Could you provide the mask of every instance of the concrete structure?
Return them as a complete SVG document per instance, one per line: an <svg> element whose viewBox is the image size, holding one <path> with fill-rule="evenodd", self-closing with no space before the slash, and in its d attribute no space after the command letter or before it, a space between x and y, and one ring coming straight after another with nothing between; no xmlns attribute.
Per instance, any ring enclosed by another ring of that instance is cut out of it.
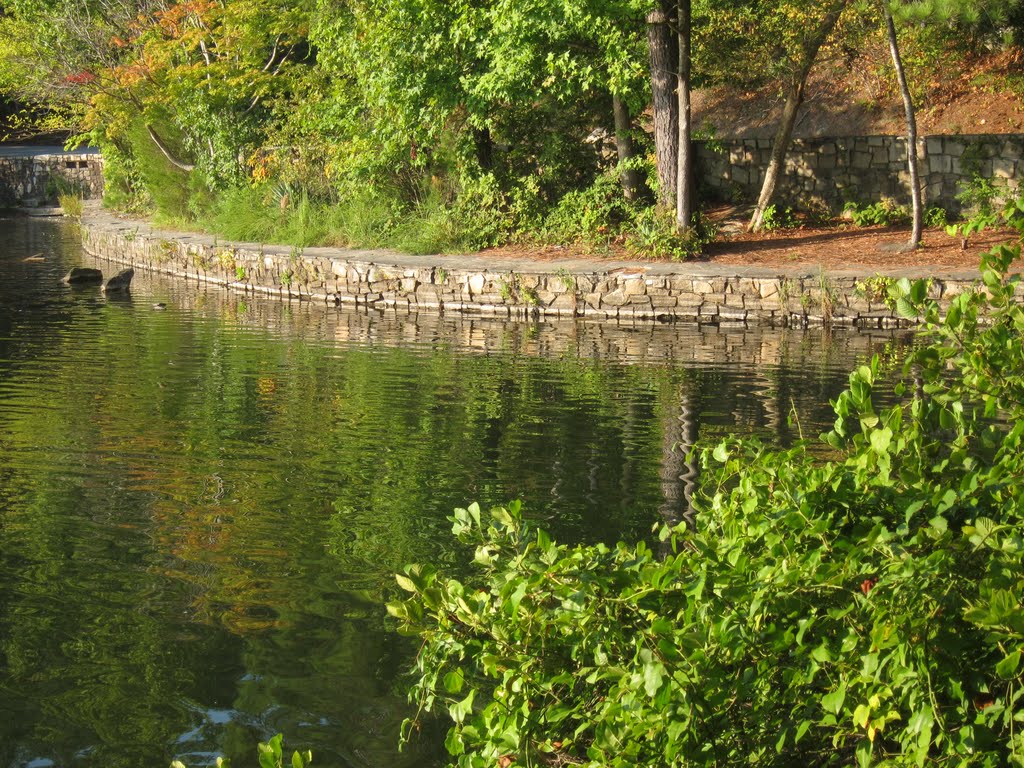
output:
<svg viewBox="0 0 1024 768"><path fill-rule="evenodd" d="M61 147L5 146L0 148L0 208L31 207L56 204L58 195L65 192L77 193L86 199L102 197L103 191L103 160L97 149L88 149L66 152Z"/></svg>

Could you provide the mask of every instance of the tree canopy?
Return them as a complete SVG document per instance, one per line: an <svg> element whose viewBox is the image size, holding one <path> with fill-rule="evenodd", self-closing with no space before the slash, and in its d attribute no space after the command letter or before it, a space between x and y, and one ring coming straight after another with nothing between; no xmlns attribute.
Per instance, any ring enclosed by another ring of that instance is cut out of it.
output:
<svg viewBox="0 0 1024 768"><path fill-rule="evenodd" d="M687 151L694 131L686 119L689 88L719 84L775 85L788 104L777 142L781 158L803 96L803 83L821 52L838 57L883 34L876 6L843 0L787 0L783 3L650 0L168 0L6 0L0 20L0 88L10 97L34 105L103 149L108 161L108 196L113 205L152 210L171 220L245 224L277 210L297 243L321 242L404 245L415 250L463 249L520 239L600 243L616 239L641 252L680 256L694 252L708 234L698 215L703 201ZM1014 0L954 4L916 2L898 9L897 17L943 19L910 36L934 52L955 45L990 43L1013 25Z"/></svg>

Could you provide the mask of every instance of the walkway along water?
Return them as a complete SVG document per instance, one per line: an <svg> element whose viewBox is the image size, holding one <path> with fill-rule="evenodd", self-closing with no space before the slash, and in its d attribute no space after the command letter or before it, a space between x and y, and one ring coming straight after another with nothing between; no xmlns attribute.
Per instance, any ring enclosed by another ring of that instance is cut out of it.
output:
<svg viewBox="0 0 1024 768"><path fill-rule="evenodd" d="M809 272L806 267L776 268L726 266L697 262L654 262L574 259L543 261L475 255L447 256L412 256L389 251L330 248L303 248L220 241L216 237L154 228L148 221L121 219L90 204L82 220L83 245L89 254L112 262L221 285L243 292L399 311L432 310L527 319L537 317L584 317L626 322L685 321L715 324L756 323L791 326L830 324L834 326L887 327L907 324L883 301L876 276L859 271ZM974 285L979 277L975 271L939 273L920 268L893 270L885 278L930 278L930 294L943 304Z"/></svg>

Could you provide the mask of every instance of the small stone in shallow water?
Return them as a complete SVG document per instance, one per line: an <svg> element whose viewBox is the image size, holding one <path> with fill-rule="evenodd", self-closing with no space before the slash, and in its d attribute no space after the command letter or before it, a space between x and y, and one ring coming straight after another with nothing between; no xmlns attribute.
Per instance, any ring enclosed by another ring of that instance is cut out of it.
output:
<svg viewBox="0 0 1024 768"><path fill-rule="evenodd" d="M106 292L113 292L128 291L132 280L134 276L134 268L129 268L119 272L107 280L103 285L102 290Z"/></svg>
<svg viewBox="0 0 1024 768"><path fill-rule="evenodd" d="M92 268L80 267L74 267L64 276L63 281L65 284L72 285L97 284L102 283L103 277L101 270Z"/></svg>
<svg viewBox="0 0 1024 768"><path fill-rule="evenodd" d="M162 310L166 309L166 304L162 302L157 302L152 304L152 309L157 310Z"/></svg>

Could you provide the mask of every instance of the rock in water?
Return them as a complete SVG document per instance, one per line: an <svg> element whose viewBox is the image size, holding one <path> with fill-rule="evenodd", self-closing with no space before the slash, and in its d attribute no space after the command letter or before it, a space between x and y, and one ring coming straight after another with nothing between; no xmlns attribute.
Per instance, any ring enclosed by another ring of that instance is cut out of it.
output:
<svg viewBox="0 0 1024 768"><path fill-rule="evenodd" d="M107 280L103 285L102 290L106 292L119 292L128 291L134 275L134 268L129 268L119 272Z"/></svg>
<svg viewBox="0 0 1024 768"><path fill-rule="evenodd" d="M74 267L64 276L63 280L64 284L73 285L97 284L102 283L103 279L102 272L98 269L79 267Z"/></svg>

